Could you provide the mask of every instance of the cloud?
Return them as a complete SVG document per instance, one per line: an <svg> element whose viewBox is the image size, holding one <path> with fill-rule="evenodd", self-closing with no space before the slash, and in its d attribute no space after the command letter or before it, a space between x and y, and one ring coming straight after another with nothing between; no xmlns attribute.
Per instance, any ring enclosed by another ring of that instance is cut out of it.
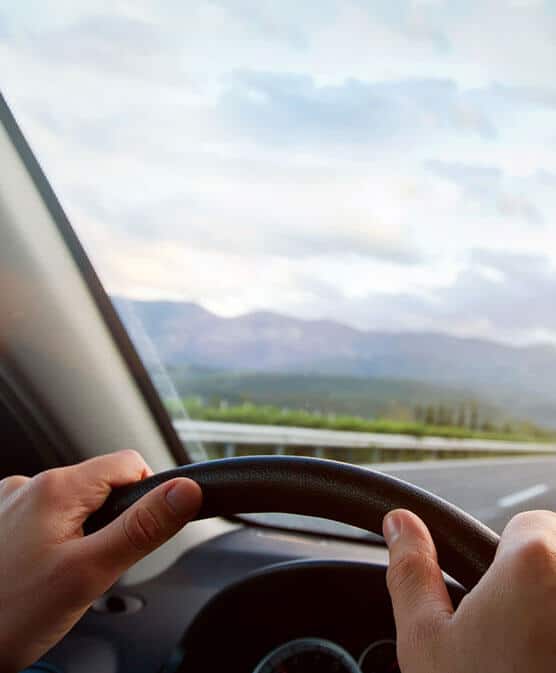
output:
<svg viewBox="0 0 556 673"><path fill-rule="evenodd" d="M524 196L505 193L498 196L496 203L497 210L501 216L506 216L512 218L517 218L522 219L532 224L541 224L545 221L538 208Z"/></svg>
<svg viewBox="0 0 556 673"><path fill-rule="evenodd" d="M431 44L438 51L444 53L452 48L452 41L449 36L449 32L444 24L442 13L439 14L437 4L424 2L409 2L405 0L391 0L390 2L380 3L368 3L363 1L359 2L373 17L379 19L394 32L398 32L407 39Z"/></svg>
<svg viewBox="0 0 556 673"><path fill-rule="evenodd" d="M302 316L334 316L368 328L436 329L517 339L551 327L545 317L552 272L539 261L546 255L556 261L555 195L554 126L554 40L546 39L553 18L541 11L479 2L446 3L439 0L281 2L246 0L177 3L113 0L109 9L92 0L16 4L0 18L0 68L3 84L17 116L110 292L138 297L192 299L227 314L265 307ZM529 251L533 256L511 264L511 251ZM498 262L471 249L499 250ZM525 267L537 270L529 278L520 275ZM537 289L543 309L533 308Z"/></svg>
<svg viewBox="0 0 556 673"><path fill-rule="evenodd" d="M556 270L545 256L538 254L507 254L497 251L483 251L474 251L470 266L460 274L453 286L442 290L438 294L441 313L453 318L458 312L460 321L466 317L484 322L494 330L509 333L532 333L545 330L556 334L556 313L553 309L554 296L556 291Z"/></svg>
<svg viewBox="0 0 556 673"><path fill-rule="evenodd" d="M124 15L112 14L92 14L74 22L45 32L33 35L32 49L37 55L54 63L79 65L98 70L140 79L151 78L154 70L160 71L171 62L161 34L152 23Z"/></svg>
<svg viewBox="0 0 556 673"><path fill-rule="evenodd" d="M0 42L7 41L10 35L10 28L8 18L4 11L0 11Z"/></svg>
<svg viewBox="0 0 556 673"><path fill-rule="evenodd" d="M319 3L318 9L310 2L305 7L295 3L283 1L279 4L257 0L238 0L231 2L224 0L217 0L213 3L224 9L228 15L242 22L258 39L262 37L271 40L284 41L295 49L304 49L308 47L307 21L313 25L315 21L321 21L323 13L327 13L327 3L323 1Z"/></svg>
<svg viewBox="0 0 556 673"><path fill-rule="evenodd" d="M466 164L436 160L427 160L425 164L426 169L433 174L460 187L463 193L463 198L474 200L483 207L490 210L495 214L503 217L520 219L534 225L542 224L544 220L543 216L538 207L524 194L530 187L531 180L515 179L509 179L499 167L475 164ZM538 181L537 177L533 175L533 181Z"/></svg>
<svg viewBox="0 0 556 673"><path fill-rule="evenodd" d="M409 140L413 143L418 136L447 133L454 130L466 133L474 133L485 139L494 137L497 133L494 126L483 110L471 104L455 82L448 79L417 79L372 83L349 78L340 84L318 85L311 76L243 70L233 74L220 100L219 113L222 122L257 140L278 144L283 143L304 145L318 143L346 144L353 145L374 143L380 145L390 141Z"/></svg>
<svg viewBox="0 0 556 673"><path fill-rule="evenodd" d="M438 160L430 160L424 163L427 169L434 174L465 188L470 193L476 195L487 194L495 186L499 184L503 174L500 168L494 166L471 164L464 164L456 162L449 162Z"/></svg>
<svg viewBox="0 0 556 673"><path fill-rule="evenodd" d="M524 106L532 105L536 106L552 108L556 107L556 88L542 88L538 86L524 86L508 85L497 82L495 82L481 92L483 95L488 96L496 97L513 105L519 103Z"/></svg>
<svg viewBox="0 0 556 673"><path fill-rule="evenodd" d="M308 259L339 258L352 256L407 266L424 262L423 252L406 230L381 221L369 214L354 213L343 207L341 193L336 202L329 201L321 205L304 202L295 191L290 191L290 198L296 202L276 215L267 206L268 201L264 194L248 203L222 202L215 204L212 198L187 193L157 202L143 202L134 206L124 203L118 207L104 202L93 190L77 190L69 200L81 211L86 211L115 230L145 242L159 242L178 248L182 246L207 253L242 255L248 260L281 257L295 263ZM266 191L268 186L262 185L261 190Z"/></svg>
<svg viewBox="0 0 556 673"><path fill-rule="evenodd" d="M40 72L48 72L51 85L61 80L75 92L78 88L86 97L91 83L95 91L102 82L111 93L111 84L118 82L120 95L134 93L138 84L151 83L151 95L164 85L177 87L189 83L180 58L180 42L183 38L177 28L186 17L180 17L176 23L165 26L162 18L149 11L147 4L139 2L135 4L115 1L109 10L84 0L79 9L66 2L57 3L56 8L49 8L48 3L44 3L32 13L24 8L10 11L10 32L4 44L15 52L21 71L32 66L39 90L46 83L41 81ZM102 98L97 102L107 104Z"/></svg>
<svg viewBox="0 0 556 673"><path fill-rule="evenodd" d="M544 169L539 169L536 173L536 179L539 184L552 188L556 188L556 172L551 172Z"/></svg>
<svg viewBox="0 0 556 673"><path fill-rule="evenodd" d="M556 293L556 268L545 256L538 254L512 254L489 250L474 250L470 255L467 263L449 284L435 288L416 288L414 292L387 293L383 292L370 293L362 299L350 302L331 293L337 303L333 312L339 319L367 329L408 330L445 332L463 336L479 336L524 344L539 337L556 341L556 313L554 309L554 297ZM321 286L315 289L324 299L328 289Z"/></svg>

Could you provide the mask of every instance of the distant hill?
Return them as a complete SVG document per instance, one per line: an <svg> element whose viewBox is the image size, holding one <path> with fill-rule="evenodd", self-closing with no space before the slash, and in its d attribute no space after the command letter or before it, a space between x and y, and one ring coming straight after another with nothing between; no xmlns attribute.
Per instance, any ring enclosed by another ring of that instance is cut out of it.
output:
<svg viewBox="0 0 556 673"><path fill-rule="evenodd" d="M371 418L380 416L402 420L413 420L415 406L442 405L457 411L463 405L469 405L473 398L472 394L436 385L412 381L313 374L240 372L236 371L218 372L179 367L172 368L171 373L181 396L199 396L205 403L213 406L224 400L232 406L247 402L292 409L303 409L324 414L344 414ZM493 405L481 404L481 412L493 422L501 422L504 414Z"/></svg>
<svg viewBox="0 0 556 673"><path fill-rule="evenodd" d="M403 385L428 384L459 390L463 396L478 395L496 407L506 409L510 415L524 417L545 425L556 426L556 348L547 344L516 347L480 339L460 338L440 333L394 333L358 330L330 320L304 320L269 312L255 312L232 318L220 317L193 303L161 301L132 301L112 298L131 332L135 331L133 314L154 344L162 361L176 367L193 366L213 369L276 373L301 373L405 381Z"/></svg>

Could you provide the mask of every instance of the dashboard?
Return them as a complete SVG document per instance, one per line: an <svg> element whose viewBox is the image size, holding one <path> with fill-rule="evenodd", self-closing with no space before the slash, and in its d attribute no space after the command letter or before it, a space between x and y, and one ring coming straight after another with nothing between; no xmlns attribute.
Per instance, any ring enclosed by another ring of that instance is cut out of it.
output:
<svg viewBox="0 0 556 673"><path fill-rule="evenodd" d="M387 551L382 545L243 526L194 547L162 574L148 581L130 586L118 585L91 609L61 643L48 653L44 660L61 673L205 673L210 670L231 673L387 673L396 673L394 621L385 581ZM464 591L451 581L448 588L456 604Z"/></svg>
<svg viewBox="0 0 556 673"><path fill-rule="evenodd" d="M361 562L325 560L308 560L282 563L251 574L220 593L204 608L186 634L183 644L183 661L177 670L181 673L206 670L225 670L231 673L370 673L395 673L397 669L395 651L395 630L386 587L383 566ZM213 641L218 632L218 647Z"/></svg>

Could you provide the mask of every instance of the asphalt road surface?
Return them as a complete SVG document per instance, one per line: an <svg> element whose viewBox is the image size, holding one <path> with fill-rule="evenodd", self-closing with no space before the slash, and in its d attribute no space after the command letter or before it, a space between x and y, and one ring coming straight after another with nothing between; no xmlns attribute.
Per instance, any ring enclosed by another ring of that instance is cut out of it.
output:
<svg viewBox="0 0 556 673"><path fill-rule="evenodd" d="M465 510L499 533L513 515L523 510L538 509L556 510L556 458L517 458L487 459L407 463L378 464L369 467L383 471L415 484L440 496ZM266 522L298 528L308 527L329 533L352 533L359 536L365 533L346 526L309 517L296 518L289 515L264 515Z"/></svg>
<svg viewBox="0 0 556 673"><path fill-rule="evenodd" d="M512 458L459 461L439 461L434 463L393 464L375 467L433 492L460 507L499 532L514 514L524 510L537 509L556 509L556 458Z"/></svg>

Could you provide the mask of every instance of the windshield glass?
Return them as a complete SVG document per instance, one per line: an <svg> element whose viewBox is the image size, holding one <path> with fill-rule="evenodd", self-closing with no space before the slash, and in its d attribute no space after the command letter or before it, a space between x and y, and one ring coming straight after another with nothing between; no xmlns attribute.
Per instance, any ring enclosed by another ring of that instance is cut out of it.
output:
<svg viewBox="0 0 556 673"><path fill-rule="evenodd" d="M309 455L377 466L444 496L499 530L515 511L556 505L556 265L556 86L556 10L550 1L466 2L431 0L285 2L227 1L148 3L30 2L0 6L0 81L8 100L125 323L193 460L264 453Z"/></svg>

